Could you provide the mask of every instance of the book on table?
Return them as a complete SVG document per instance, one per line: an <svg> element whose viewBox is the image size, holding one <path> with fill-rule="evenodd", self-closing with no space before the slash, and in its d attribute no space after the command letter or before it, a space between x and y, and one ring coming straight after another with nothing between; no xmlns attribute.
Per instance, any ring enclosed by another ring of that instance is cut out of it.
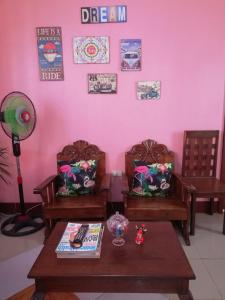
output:
<svg viewBox="0 0 225 300"><path fill-rule="evenodd" d="M70 241L71 235L75 236L82 224L78 223L73 223L69 222L66 227L63 234L61 239L56 248L55 251L57 255L57 258L99 258L101 253L101 244L104 227L102 223L97 223L89 224L88 230L84 239L81 247L79 248L72 247Z"/></svg>

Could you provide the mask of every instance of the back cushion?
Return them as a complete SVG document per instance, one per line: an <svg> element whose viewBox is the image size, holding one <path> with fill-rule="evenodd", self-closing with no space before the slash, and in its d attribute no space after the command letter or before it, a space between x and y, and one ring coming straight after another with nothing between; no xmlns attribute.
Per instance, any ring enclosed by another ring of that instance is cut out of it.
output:
<svg viewBox="0 0 225 300"><path fill-rule="evenodd" d="M73 196L79 194L84 194L93 193L95 187L95 183L97 164L97 160L82 160L77 162L73 161L68 162L64 161L58 161L58 165L60 180L59 188L57 194L59 196Z"/></svg>
<svg viewBox="0 0 225 300"><path fill-rule="evenodd" d="M170 186L171 172L173 168L173 163L150 163L143 161L138 160L134 160L133 164L134 164L133 178L132 185L131 194L142 196L146 196L150 197L157 196L167 196Z"/></svg>

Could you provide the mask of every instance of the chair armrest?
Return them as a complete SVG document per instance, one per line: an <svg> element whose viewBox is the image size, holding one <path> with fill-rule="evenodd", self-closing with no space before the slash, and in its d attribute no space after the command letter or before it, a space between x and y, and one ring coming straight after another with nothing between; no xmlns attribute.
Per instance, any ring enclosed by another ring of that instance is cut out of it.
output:
<svg viewBox="0 0 225 300"><path fill-rule="evenodd" d="M189 201L191 194L195 192L196 190L195 186L191 185L186 183L184 179L180 174L174 173L173 174L176 179L175 192L179 198L181 198L182 201L186 203L189 208L190 204L190 201Z"/></svg>
<svg viewBox="0 0 225 300"><path fill-rule="evenodd" d="M110 174L105 174L101 182L100 187L100 191L105 190L109 190L110 188Z"/></svg>
<svg viewBox="0 0 225 300"><path fill-rule="evenodd" d="M127 174L122 174L122 194L127 194L129 191L128 179L126 175Z"/></svg>
<svg viewBox="0 0 225 300"><path fill-rule="evenodd" d="M53 175L49 177L45 180L39 185L33 189L33 193L36 194L41 194L43 191L44 190L50 185L55 182L55 180L57 176L58 175Z"/></svg>
<svg viewBox="0 0 225 300"><path fill-rule="evenodd" d="M184 189L186 189L189 193L193 193L196 192L196 187L194 185L190 184L189 184L186 182L184 177L179 174L175 173L173 173L180 182Z"/></svg>
<svg viewBox="0 0 225 300"><path fill-rule="evenodd" d="M43 205L44 206L54 202L56 197L55 193L56 189L56 181L57 175L54 175L49 177L45 180L39 185L35 188L33 189L33 193L36 194L40 194L42 199Z"/></svg>

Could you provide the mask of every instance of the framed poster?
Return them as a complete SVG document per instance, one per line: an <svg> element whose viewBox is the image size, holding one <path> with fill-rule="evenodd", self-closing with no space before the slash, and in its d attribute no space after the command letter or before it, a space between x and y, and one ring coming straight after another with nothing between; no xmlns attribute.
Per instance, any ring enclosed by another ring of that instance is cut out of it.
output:
<svg viewBox="0 0 225 300"><path fill-rule="evenodd" d="M74 63L82 64L89 63L109 63L109 38L107 37L74 37L73 42Z"/></svg>
<svg viewBox="0 0 225 300"><path fill-rule="evenodd" d="M140 71L141 69L141 40L139 39L122 39L120 44L121 56L121 70L124 71Z"/></svg>
<svg viewBox="0 0 225 300"><path fill-rule="evenodd" d="M155 100L160 99L160 81L153 80L155 81L141 81L137 82L137 98L140 100Z"/></svg>
<svg viewBox="0 0 225 300"><path fill-rule="evenodd" d="M88 93L93 94L113 94L117 93L117 74L111 73L91 73L93 74L88 74Z"/></svg>
<svg viewBox="0 0 225 300"><path fill-rule="evenodd" d="M47 81L51 81L64 80L63 60L62 47L62 36L60 27L37 27L36 30L37 40L38 52L39 64L40 76L40 80Z"/></svg>

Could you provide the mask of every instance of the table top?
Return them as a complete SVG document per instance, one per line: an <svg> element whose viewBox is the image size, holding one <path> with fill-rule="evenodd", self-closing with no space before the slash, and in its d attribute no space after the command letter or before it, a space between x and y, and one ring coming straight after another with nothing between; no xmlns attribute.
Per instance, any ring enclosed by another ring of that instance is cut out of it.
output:
<svg viewBox="0 0 225 300"><path fill-rule="evenodd" d="M175 230L170 222L144 222L148 231L144 236L145 240L143 245L135 245L136 230L135 225L140 225L140 222L130 222L128 226L128 231L125 237L126 242L124 246L118 247L112 245L112 235L105 226L103 237L101 254L101 258L70 258L64 259L56 257L55 249L63 233L67 223L65 222L59 222L56 225L36 261L28 274L28 278L40 279L41 278L52 278L93 277L105 277L114 276L119 277L152 278L175 279L173 278L195 279L195 276L176 234Z"/></svg>
<svg viewBox="0 0 225 300"><path fill-rule="evenodd" d="M196 189L196 193L204 195L204 194L207 195L211 194L214 195L225 195L225 183L216 178L212 177L183 177L183 181L187 184L190 185L192 184Z"/></svg>

